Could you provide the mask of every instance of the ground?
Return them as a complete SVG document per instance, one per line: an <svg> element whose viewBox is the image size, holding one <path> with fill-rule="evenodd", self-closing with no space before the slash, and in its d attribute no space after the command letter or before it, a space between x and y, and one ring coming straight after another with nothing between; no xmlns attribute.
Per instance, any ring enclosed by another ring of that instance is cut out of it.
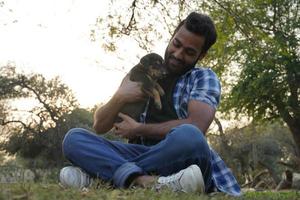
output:
<svg viewBox="0 0 300 200"><path fill-rule="evenodd" d="M45 200L49 199L50 200L75 200L90 199L119 200L128 199L132 200L151 199L172 200L176 199L185 200L223 200L223 199L227 200L231 199L244 200L256 199L261 200L300 200L300 191L288 191L276 192L272 191L258 192L246 192L243 196L236 198L231 197L223 194L217 194L211 197L204 195L194 194L174 193L168 190L164 190L159 192L148 189L122 190L114 190L105 185L101 185L97 187L93 187L88 190L82 191L77 190L73 189L65 189L61 187L56 183L13 183L9 184L0 184L0 200L11 200L23 199L38 200L40 199Z"/></svg>

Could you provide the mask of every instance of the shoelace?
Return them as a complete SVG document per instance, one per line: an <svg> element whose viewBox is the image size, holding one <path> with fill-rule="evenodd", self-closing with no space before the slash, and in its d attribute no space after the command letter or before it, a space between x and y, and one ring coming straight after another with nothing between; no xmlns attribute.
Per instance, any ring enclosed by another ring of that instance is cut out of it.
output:
<svg viewBox="0 0 300 200"><path fill-rule="evenodd" d="M89 186L91 181L90 180L89 176L80 170L81 169L75 168L75 172L76 171L73 175L77 175L77 180L80 188L88 187Z"/></svg>
<svg viewBox="0 0 300 200"><path fill-rule="evenodd" d="M166 185L167 186L171 188L172 190L176 191L180 191L182 188L182 186L181 186L179 181L181 177L183 174L184 173L177 174L179 173L172 175L171 175L167 177L161 177L159 181L158 187L155 189L159 189L158 190L162 187Z"/></svg>
<svg viewBox="0 0 300 200"><path fill-rule="evenodd" d="M80 186L83 187L87 187L91 184L91 180L89 176L83 172L81 170L80 172L80 177L81 175L80 180Z"/></svg>

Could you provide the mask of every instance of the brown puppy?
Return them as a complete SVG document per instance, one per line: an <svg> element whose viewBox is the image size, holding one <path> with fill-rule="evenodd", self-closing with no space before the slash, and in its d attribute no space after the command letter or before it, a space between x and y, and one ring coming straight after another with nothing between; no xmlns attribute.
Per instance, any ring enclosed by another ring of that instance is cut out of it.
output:
<svg viewBox="0 0 300 200"><path fill-rule="evenodd" d="M157 80L161 79L167 74L167 70L163 65L163 61L162 57L154 53L150 53L141 58L140 62L131 69L129 73L130 80L136 82L142 82L141 90L148 96L154 99L155 106L159 109L163 108L162 107L160 96L164 95L165 93L161 86L157 82ZM140 115L144 111L147 101L144 101L126 104L121 110L120 112L130 116L137 121L139 121ZM115 122L123 121L118 117Z"/></svg>

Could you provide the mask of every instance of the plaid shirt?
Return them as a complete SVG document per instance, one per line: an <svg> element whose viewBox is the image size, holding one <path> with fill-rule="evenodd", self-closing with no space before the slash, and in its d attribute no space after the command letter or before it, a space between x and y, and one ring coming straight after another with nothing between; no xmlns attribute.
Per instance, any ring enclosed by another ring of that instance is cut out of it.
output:
<svg viewBox="0 0 300 200"><path fill-rule="evenodd" d="M173 99L174 105L177 115L179 119L187 118L188 114L188 102L191 100L197 100L206 103L210 105L216 109L220 101L221 88L220 83L215 73L211 69L203 68L193 68L179 78L174 89ZM215 186L217 190L224 192L231 195L237 196L241 195L241 191L239 186L235 178L230 170L224 162L216 152L211 148L212 177ZM145 123L146 112L147 114L147 107L145 111L141 116L141 121Z"/></svg>

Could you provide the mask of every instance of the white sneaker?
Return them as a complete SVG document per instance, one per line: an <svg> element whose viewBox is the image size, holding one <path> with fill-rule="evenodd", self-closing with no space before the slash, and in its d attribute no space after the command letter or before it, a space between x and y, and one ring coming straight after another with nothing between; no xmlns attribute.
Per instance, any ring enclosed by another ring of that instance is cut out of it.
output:
<svg viewBox="0 0 300 200"><path fill-rule="evenodd" d="M92 180L89 176L89 175L82 171L80 168L72 166L68 166L61 169L59 177L60 183L63 187L69 187L73 188L82 189L91 185L92 181Z"/></svg>
<svg viewBox="0 0 300 200"><path fill-rule="evenodd" d="M169 176L165 177L160 177L158 178L158 182L157 189L161 189L160 188L165 186L173 190L174 191L179 191L187 193L194 193L198 192L200 193L204 193L205 189L204 181L203 178L202 173L200 169L197 165L192 165L187 168L180 171L179 172Z"/></svg>

